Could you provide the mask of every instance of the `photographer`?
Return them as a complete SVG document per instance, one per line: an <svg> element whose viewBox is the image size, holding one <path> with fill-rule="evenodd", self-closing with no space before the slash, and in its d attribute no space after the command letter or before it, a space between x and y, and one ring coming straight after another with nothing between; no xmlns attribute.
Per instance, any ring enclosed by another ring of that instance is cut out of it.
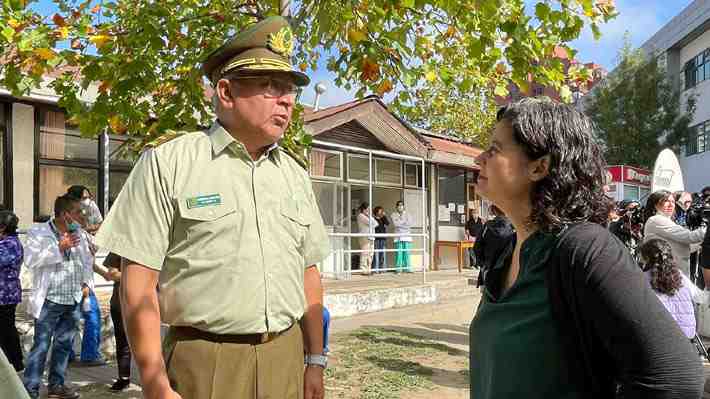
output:
<svg viewBox="0 0 710 399"><path fill-rule="evenodd" d="M689 260L692 244L698 244L703 241L705 233L705 228L700 228L692 231L675 223L672 219L675 209L675 198L671 192L664 190L660 190L651 194L647 201L645 212L648 218L644 228L644 239L649 240L655 238L660 238L664 239L670 243L679 268L686 276L690 277L690 271Z"/></svg>
<svg viewBox="0 0 710 399"><path fill-rule="evenodd" d="M624 245L628 248L633 258L637 260L636 250L642 239L643 223L643 218L639 203L635 201L621 201L619 214L621 217L616 221L611 223L609 227L610 232L620 239Z"/></svg>

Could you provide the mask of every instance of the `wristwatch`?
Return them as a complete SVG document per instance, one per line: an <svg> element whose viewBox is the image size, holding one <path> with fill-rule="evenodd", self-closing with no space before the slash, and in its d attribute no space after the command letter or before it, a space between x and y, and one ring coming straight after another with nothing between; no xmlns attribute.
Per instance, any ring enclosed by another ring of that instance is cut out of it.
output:
<svg viewBox="0 0 710 399"><path fill-rule="evenodd" d="M321 367L324 369L327 367L327 357L326 355L316 354L306 354L304 359L304 363L307 365L313 365Z"/></svg>

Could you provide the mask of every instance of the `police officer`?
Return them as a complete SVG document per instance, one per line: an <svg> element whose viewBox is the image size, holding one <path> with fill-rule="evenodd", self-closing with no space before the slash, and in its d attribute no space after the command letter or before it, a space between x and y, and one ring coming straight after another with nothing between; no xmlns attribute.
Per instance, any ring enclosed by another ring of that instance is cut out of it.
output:
<svg viewBox="0 0 710 399"><path fill-rule="evenodd" d="M207 58L202 69L215 88L216 120L208 130L168 136L143 153L97 235L98 244L122 257L121 301L129 341L139 367L145 398L214 398L323 398L323 371L327 362L323 355L322 292L319 273L315 266L329 254L328 239L306 171L277 144L289 123L298 87L307 85L310 79L289 64L294 39L286 19L272 16L243 30ZM161 352L160 319L170 326Z"/></svg>

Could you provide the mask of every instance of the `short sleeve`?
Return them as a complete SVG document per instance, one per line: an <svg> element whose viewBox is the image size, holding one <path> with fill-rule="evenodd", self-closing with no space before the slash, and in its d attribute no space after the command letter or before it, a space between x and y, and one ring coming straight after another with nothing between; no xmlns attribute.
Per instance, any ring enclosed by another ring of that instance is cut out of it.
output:
<svg viewBox="0 0 710 399"><path fill-rule="evenodd" d="M330 254L330 243L320 211L311 186L309 185L307 191L308 207L307 212L309 212L311 217L311 222L308 228L308 232L304 240L302 247L302 251L305 267L309 267L322 261Z"/></svg>
<svg viewBox="0 0 710 399"><path fill-rule="evenodd" d="M139 159L114 204L97 233L97 242L99 246L122 257L156 270L161 270L169 245L174 213L174 205L171 199L170 174L166 165L162 165L155 149L148 149Z"/></svg>

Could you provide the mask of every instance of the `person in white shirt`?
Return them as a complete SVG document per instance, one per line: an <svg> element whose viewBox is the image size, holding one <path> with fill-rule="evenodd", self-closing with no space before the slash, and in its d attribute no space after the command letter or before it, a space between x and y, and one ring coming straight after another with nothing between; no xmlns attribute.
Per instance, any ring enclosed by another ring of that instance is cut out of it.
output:
<svg viewBox="0 0 710 399"><path fill-rule="evenodd" d="M679 268L686 276L690 276L689 256L693 249L690 247L698 247L703 240L706 230L704 227L692 231L675 223L672 219L675 208L675 199L671 192L664 190L660 190L651 194L647 201L645 211L648 218L644 227L644 242L654 238L660 238L669 242L672 248L673 255L677 262Z"/></svg>
<svg viewBox="0 0 710 399"><path fill-rule="evenodd" d="M371 236L367 237L359 237L360 250L364 251L360 253L360 260L359 265L363 275L369 275L373 258L374 242L374 237ZM377 221L371 216L368 202L365 202L360 205L357 217L358 231L362 234L370 234L370 227L374 228L377 224Z"/></svg>
<svg viewBox="0 0 710 399"><path fill-rule="evenodd" d="M409 252L411 248L412 238L413 237L406 235L411 233L412 220L410 215L406 212L404 204L401 200L396 203L396 210L391 214L391 218L394 225L396 234L403 234L403 236L394 237L395 247L397 251L395 255L395 266L398 273L403 272L411 272Z"/></svg>

